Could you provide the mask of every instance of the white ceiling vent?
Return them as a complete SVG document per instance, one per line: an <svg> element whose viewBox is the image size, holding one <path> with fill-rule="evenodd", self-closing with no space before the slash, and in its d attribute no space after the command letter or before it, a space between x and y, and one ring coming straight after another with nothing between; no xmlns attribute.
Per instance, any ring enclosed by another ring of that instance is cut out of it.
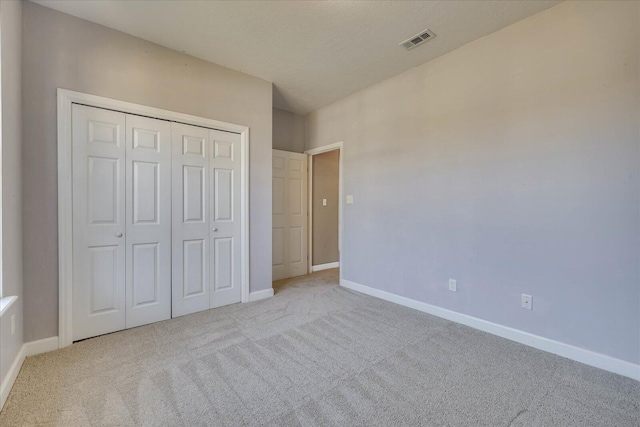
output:
<svg viewBox="0 0 640 427"><path fill-rule="evenodd" d="M408 50L410 50L419 45L423 43L436 37L436 35L430 30L426 29L403 42L399 45Z"/></svg>

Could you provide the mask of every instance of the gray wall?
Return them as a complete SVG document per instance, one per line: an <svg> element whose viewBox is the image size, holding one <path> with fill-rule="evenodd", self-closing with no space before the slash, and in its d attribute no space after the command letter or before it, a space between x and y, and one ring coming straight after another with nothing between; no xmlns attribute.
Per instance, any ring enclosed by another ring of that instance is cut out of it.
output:
<svg viewBox="0 0 640 427"><path fill-rule="evenodd" d="M0 319L0 384L4 379L10 366L13 362L23 343L23 300L22 244L21 167L21 146L22 136L21 99L22 13L22 2L2 0L0 4L0 34L2 57L1 65L2 139L1 145L2 153L2 238L2 296L18 296L18 300ZM15 316L16 330L11 335L10 317Z"/></svg>
<svg viewBox="0 0 640 427"><path fill-rule="evenodd" d="M307 115L306 130L307 149L344 140L344 194L354 194L354 205L345 205L342 266L345 279L634 363L640 363L640 139L639 30L640 2L566 2ZM533 312L520 308L520 293L533 294ZM446 290L449 277L458 280L458 293Z"/></svg>
<svg viewBox="0 0 640 427"><path fill-rule="evenodd" d="M23 153L24 262L25 296L25 340L29 341L57 335L58 325L57 160L56 111L56 91L58 87L243 125L250 126L250 258L251 292L271 288L271 158L272 136L272 83L164 48L117 31L28 2L24 4L23 98L24 136Z"/></svg>
<svg viewBox="0 0 640 427"><path fill-rule="evenodd" d="M313 166L312 170L313 174L312 208L313 212L312 218L313 224L313 238L312 265L318 265L330 263L339 261L338 244L338 213L339 191L339 150L332 151L312 156ZM322 199L327 199L327 206L322 206Z"/></svg>
<svg viewBox="0 0 640 427"><path fill-rule="evenodd" d="M305 134L304 125L304 116L278 109L273 108L273 149L302 153L304 150L304 138Z"/></svg>

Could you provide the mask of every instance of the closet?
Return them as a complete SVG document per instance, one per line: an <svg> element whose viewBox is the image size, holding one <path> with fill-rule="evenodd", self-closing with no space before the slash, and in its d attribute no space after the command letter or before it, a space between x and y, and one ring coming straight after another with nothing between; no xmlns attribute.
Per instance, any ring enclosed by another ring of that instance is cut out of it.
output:
<svg viewBox="0 0 640 427"><path fill-rule="evenodd" d="M241 147L239 134L82 105L72 104L72 116L73 312L73 341L163 320L241 301Z"/></svg>

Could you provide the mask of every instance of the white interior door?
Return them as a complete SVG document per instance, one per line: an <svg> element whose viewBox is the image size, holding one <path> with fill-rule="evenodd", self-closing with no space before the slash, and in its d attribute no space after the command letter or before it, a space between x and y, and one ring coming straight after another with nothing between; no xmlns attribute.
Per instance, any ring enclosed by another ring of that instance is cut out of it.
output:
<svg viewBox="0 0 640 427"><path fill-rule="evenodd" d="M129 328L171 318L171 124L166 121L132 115L126 115L126 310L126 327Z"/></svg>
<svg viewBox="0 0 640 427"><path fill-rule="evenodd" d="M241 301L242 293L241 136L237 134L73 104L72 110L73 216L73 341L78 340Z"/></svg>
<svg viewBox="0 0 640 427"><path fill-rule="evenodd" d="M173 225L172 229L173 243L172 273L173 281L172 315L175 317L241 301L241 163L240 135L192 126L172 123L173 151Z"/></svg>
<svg viewBox="0 0 640 427"><path fill-rule="evenodd" d="M272 174L272 219L273 223L272 250L273 280L280 280L286 278L300 276L308 273L307 254L307 229L308 225L307 208L307 155L279 150L273 150L272 165L273 169Z"/></svg>
<svg viewBox="0 0 640 427"><path fill-rule="evenodd" d="M173 188L172 211L172 238L173 242L172 271L172 316L174 317L209 309L209 266L210 212L209 194L210 188L209 153L210 149L208 129L180 124L172 123L173 154L172 159Z"/></svg>
<svg viewBox="0 0 640 427"><path fill-rule="evenodd" d="M241 145L240 135L222 131L210 130L209 135L212 146L210 153L210 203L210 222L211 226L210 245L210 308L241 302L241 220L240 216L241 208Z"/></svg>
<svg viewBox="0 0 640 427"><path fill-rule="evenodd" d="M73 341L119 330L125 328L125 180L125 114L73 104L72 111L73 212Z"/></svg>

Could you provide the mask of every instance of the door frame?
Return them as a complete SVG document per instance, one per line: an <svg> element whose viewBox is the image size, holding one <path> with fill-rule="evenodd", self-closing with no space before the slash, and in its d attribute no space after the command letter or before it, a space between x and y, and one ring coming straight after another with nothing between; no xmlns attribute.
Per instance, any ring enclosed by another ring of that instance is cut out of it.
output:
<svg viewBox="0 0 640 427"><path fill-rule="evenodd" d="M249 302L249 232L249 127L190 115L84 93L58 88L57 94L58 192L58 268L59 316L58 349L72 344L73 258L73 234L72 211L73 206L72 187L72 103L137 115L236 133L241 135L241 246L241 302Z"/></svg>
<svg viewBox="0 0 640 427"><path fill-rule="evenodd" d="M313 211L312 207L313 193L313 156L319 154L337 150L339 151L339 181L338 226L338 242L339 258L336 267L342 267L342 258L343 212L343 177L344 173L343 165L344 163L343 140L335 143L304 151L308 156L308 250L308 273L313 273ZM342 278L342 268L340 268L340 281ZM328 268L333 268L333 264L332 266Z"/></svg>

